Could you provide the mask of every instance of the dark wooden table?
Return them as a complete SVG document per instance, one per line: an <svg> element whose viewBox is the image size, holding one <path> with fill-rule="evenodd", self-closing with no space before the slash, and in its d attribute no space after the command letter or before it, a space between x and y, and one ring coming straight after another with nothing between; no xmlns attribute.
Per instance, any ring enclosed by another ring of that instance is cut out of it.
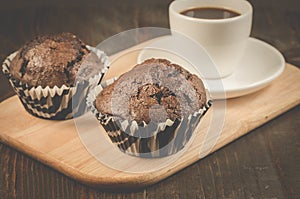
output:
<svg viewBox="0 0 300 199"><path fill-rule="evenodd" d="M291 110L225 147L161 182L141 190L131 191L109 191L88 187L73 180L8 146L0 143L0 198L94 198L236 198L266 198L270 199L289 198L300 198L300 106L297 106ZM168 27L168 5L171 1L154 0L150 1L142 0L116 0L112 1L98 0L82 1L78 0L42 2L37 0L19 1L12 0L8 1L1 0L0 13L0 60L3 61L6 56L20 47L27 41L38 35L68 31L77 35L90 45L95 45L107 38L122 31L134 28L147 26ZM264 40L278 48L284 55L288 63L300 66L300 5L298 0L250 0L254 8L254 15L252 36ZM0 102L14 94L3 74L0 73Z"/></svg>

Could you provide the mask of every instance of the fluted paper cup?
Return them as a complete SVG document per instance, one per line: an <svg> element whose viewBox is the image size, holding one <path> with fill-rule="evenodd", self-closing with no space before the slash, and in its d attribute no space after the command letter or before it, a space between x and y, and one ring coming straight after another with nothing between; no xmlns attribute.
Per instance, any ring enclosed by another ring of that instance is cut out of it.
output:
<svg viewBox="0 0 300 199"><path fill-rule="evenodd" d="M120 120L116 120L114 116L103 114L96 109L95 104L96 97L101 90L113 82L115 78L95 87L88 95L87 100L87 105L100 123L104 128L113 144L115 145L123 152L130 155L149 158L154 157L161 157L174 154L183 149L190 139L201 118L203 117L212 104L211 100L208 101L205 106L189 116L174 120L167 119L165 122L147 124L143 121L140 125L136 121Z"/></svg>

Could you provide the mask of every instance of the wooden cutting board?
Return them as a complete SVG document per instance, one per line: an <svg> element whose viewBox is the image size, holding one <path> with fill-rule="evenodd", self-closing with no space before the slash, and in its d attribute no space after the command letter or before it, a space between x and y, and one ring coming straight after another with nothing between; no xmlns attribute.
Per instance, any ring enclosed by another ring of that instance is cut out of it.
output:
<svg viewBox="0 0 300 199"><path fill-rule="evenodd" d="M113 168L105 163L97 160L94 155L91 155L83 143L84 138L79 136L73 120L63 121L51 121L37 118L28 114L22 106L16 95L0 103L0 141L28 155L41 162L82 183L105 188L114 188L118 187L129 188L134 188L149 185L162 180L167 177L188 166L202 158L205 154L200 154L199 150L206 135L207 130L210 125L213 109L209 110L196 130L196 136L183 154L172 160L170 164L141 172L135 172L121 171ZM300 103L300 70L292 65L287 64L284 73L270 85L258 92L242 97L228 100L226 106L226 116L224 125L216 143L210 153L217 150L225 145L229 143ZM127 165L127 168L139 168L139 165L149 165L157 166L158 159L134 158L130 156L127 160L126 156L114 163L118 165ZM114 157L110 153L115 150L109 143L107 139L94 140L88 140L93 148L102 147L99 155ZM90 128L87 124L86 135L89 135ZM115 73L112 69L111 74ZM108 74L107 79L111 76Z"/></svg>

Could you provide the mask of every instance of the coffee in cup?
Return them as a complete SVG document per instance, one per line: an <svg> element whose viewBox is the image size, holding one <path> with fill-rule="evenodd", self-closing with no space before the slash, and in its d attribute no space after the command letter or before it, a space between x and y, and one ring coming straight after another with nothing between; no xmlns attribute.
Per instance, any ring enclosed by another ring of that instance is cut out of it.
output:
<svg viewBox="0 0 300 199"><path fill-rule="evenodd" d="M248 1L244 0L176 0L171 3L169 7L169 13L170 27L172 31L180 33L199 43L207 52L215 64L219 73L217 76L215 72L205 74L204 78L210 79L213 78L222 78L228 76L233 73L234 69L238 64L243 54L250 34L252 22L252 6Z"/></svg>
<svg viewBox="0 0 300 199"><path fill-rule="evenodd" d="M185 10L179 13L182 14L184 14L183 15L195 18L206 19L224 19L234 17L241 15L241 14L235 11L224 8L214 7L197 7L199 8L194 8Z"/></svg>

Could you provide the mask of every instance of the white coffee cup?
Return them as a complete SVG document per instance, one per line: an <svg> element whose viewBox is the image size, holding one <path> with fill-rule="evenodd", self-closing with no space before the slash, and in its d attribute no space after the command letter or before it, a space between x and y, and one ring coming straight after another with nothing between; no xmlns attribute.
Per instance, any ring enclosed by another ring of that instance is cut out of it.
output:
<svg viewBox="0 0 300 199"><path fill-rule="evenodd" d="M215 72L207 74L205 78L222 78L228 76L233 73L234 69L237 65L244 52L251 30L252 20L252 6L248 1L244 0L174 0L169 7L169 18L171 30L181 33L194 40L204 47L215 64L219 73L217 76ZM181 14L181 12L195 8L215 8L231 10L240 14L239 16L222 19L205 19L192 17Z"/></svg>

